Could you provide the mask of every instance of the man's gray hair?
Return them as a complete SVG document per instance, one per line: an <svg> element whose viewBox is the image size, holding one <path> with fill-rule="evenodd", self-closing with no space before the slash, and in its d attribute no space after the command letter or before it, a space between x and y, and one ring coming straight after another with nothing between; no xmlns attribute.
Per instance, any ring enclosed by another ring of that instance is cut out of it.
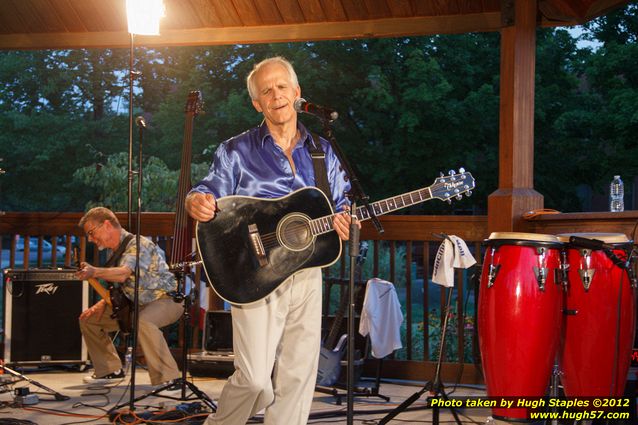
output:
<svg viewBox="0 0 638 425"><path fill-rule="evenodd" d="M263 60L254 66L252 70L247 77L247 88L250 96L252 100L256 100L258 96L257 89L255 79L256 74L260 71L263 66L271 64L279 64L285 67L289 74L290 78L292 82L295 87L299 86L298 79L295 71L293 67L290 62L286 59L280 56L276 56Z"/></svg>
<svg viewBox="0 0 638 425"><path fill-rule="evenodd" d="M88 221L92 221L96 223L102 223L105 221L109 221L117 229L121 228L120 223L116 216L110 209L103 207L94 207L87 212L80 220L78 224L79 228L83 228Z"/></svg>

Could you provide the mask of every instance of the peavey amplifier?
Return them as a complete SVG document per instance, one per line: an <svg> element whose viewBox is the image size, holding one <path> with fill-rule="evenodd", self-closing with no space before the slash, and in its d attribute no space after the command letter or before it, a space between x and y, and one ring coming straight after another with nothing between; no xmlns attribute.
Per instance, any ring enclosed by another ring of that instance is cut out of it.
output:
<svg viewBox="0 0 638 425"><path fill-rule="evenodd" d="M74 274L74 270L64 269L6 269L4 273L4 362L11 364L87 363L87 352L79 329L78 318L81 312L88 307L88 283L77 279Z"/></svg>

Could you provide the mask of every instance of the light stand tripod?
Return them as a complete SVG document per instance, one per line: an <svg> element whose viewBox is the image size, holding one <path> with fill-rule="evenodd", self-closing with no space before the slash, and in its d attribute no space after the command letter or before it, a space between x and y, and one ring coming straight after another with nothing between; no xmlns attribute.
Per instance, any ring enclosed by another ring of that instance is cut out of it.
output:
<svg viewBox="0 0 638 425"><path fill-rule="evenodd" d="M176 292L170 294L174 302L183 304L184 312L180 322L180 326L182 337L181 345L182 349L181 356L181 368L182 376L150 392L136 398L132 401L137 402L151 396L155 396L184 401L199 399L205 404L214 412L216 411L216 405L212 399L191 382L187 381L187 343L186 338L188 325L187 324L191 318L190 311L192 305L190 295L185 295L186 290L185 281L186 270L189 265L185 263L181 263L179 269L171 269L177 278L178 283L178 287ZM176 388L179 387L181 391L179 398L160 393L170 388ZM186 389L188 387L195 397L186 397ZM118 405L115 409L122 407Z"/></svg>
<svg viewBox="0 0 638 425"><path fill-rule="evenodd" d="M396 408L383 418L378 424L381 425L388 423L393 418L406 409L426 392L430 393L431 397L440 397L447 401L449 400L444 385L441 381L440 375L444 349L447 328L450 312L451 302L453 290L453 286L449 286L447 293L447 303L445 308L445 312L443 324L441 328L441 337L437 363L435 371L434 380L426 382L423 388L408 398ZM439 425L439 408L437 404L432 407L432 423ZM462 425L457 413L455 409L451 406L450 410L457 424ZM450 238L446 235L442 235L446 240Z"/></svg>

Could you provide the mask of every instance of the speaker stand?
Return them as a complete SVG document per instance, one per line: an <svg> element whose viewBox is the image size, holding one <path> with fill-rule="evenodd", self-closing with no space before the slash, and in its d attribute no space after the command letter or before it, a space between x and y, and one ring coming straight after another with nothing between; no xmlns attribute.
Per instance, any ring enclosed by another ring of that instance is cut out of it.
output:
<svg viewBox="0 0 638 425"><path fill-rule="evenodd" d="M8 373L15 377L28 382L33 385L38 387L54 395L56 401L65 401L70 399L70 397L61 394L45 386L37 381L33 380L22 374L3 365L2 368L5 373Z"/></svg>

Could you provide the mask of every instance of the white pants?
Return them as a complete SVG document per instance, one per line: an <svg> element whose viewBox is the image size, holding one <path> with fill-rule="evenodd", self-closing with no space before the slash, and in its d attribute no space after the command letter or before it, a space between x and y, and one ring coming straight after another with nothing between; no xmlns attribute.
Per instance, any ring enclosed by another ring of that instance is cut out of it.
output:
<svg viewBox="0 0 638 425"><path fill-rule="evenodd" d="M205 425L244 425L251 416L266 407L265 425L302 425L307 423L315 387L321 335L322 282L320 269L316 268L300 272L289 278L270 296L263 300L247 306L231 306L235 371L222 390L216 413L207 418Z"/></svg>

